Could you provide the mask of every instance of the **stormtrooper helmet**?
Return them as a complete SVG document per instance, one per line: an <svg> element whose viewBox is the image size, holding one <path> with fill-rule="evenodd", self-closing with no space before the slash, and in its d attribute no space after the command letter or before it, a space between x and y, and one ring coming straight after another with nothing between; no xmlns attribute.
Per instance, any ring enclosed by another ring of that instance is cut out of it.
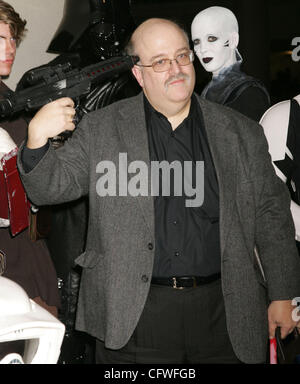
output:
<svg viewBox="0 0 300 384"><path fill-rule="evenodd" d="M55 364L58 360L65 330L65 326L47 311L29 298L25 291L18 284L7 278L0 276L0 364Z"/></svg>

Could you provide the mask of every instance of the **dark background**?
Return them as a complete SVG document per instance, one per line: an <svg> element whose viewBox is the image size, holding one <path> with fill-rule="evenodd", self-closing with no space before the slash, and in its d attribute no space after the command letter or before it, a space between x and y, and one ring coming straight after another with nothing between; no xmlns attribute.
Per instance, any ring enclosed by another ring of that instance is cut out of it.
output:
<svg viewBox="0 0 300 384"><path fill-rule="evenodd" d="M201 11L210 6L221 6L231 9L237 17L240 30L240 37L239 50L244 60L243 69L246 73L262 80L269 90L273 104L279 101L289 99L300 93L300 41L298 55L299 61L292 61L292 51L297 48L291 44L295 37L300 37L300 0L167 0L65 0L65 6L64 17L53 40L59 41L58 46L68 45L68 39L74 42L83 32L89 23L90 18L89 13L91 9L89 4L100 2L105 9L113 9L115 23L127 25L130 12L133 18L134 24L138 25L146 19L153 17L159 17L172 19L180 23L190 35L190 26L195 16ZM196 57L195 64L197 76L196 91L200 92L212 76L204 70ZM49 52L56 53L55 48L50 46Z"/></svg>
<svg viewBox="0 0 300 384"><path fill-rule="evenodd" d="M300 36L300 0L228 0L224 1L194 0L132 0L132 12L134 19L137 24L150 17L163 17L175 19L185 26L186 30L190 33L190 26L193 19L198 12L210 6L223 6L232 10L238 19L240 30L240 37L239 50L244 60L243 68L245 72L262 80L270 91L273 103L290 98L300 93L300 61L294 62L291 56L291 51L297 47L291 45L293 38ZM211 76L202 67L196 58L195 65L197 73L197 84L196 88L199 93Z"/></svg>

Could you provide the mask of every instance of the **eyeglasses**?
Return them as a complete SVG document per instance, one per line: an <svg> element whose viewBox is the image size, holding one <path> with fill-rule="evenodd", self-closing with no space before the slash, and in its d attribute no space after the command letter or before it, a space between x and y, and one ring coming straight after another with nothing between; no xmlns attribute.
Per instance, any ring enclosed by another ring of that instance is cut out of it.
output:
<svg viewBox="0 0 300 384"><path fill-rule="evenodd" d="M151 65L147 65L137 64L136 65L143 67L152 67L155 72L164 72L169 70L172 62L175 61L180 66L184 66L188 65L192 63L194 59L194 56L193 51L189 50L189 51L178 54L174 59L164 58L158 60L153 62Z"/></svg>

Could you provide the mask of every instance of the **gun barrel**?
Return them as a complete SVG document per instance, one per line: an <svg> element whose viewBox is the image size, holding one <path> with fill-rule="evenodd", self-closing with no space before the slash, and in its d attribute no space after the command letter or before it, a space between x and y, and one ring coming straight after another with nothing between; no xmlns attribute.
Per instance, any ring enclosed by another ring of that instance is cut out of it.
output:
<svg viewBox="0 0 300 384"><path fill-rule="evenodd" d="M80 70L78 68L70 70L69 64L61 65L51 68L42 68L29 73L29 81L36 84L23 90L9 93L6 97L0 100L0 116L5 117L20 111L36 109L51 101L64 96L75 98L87 93L91 90L91 85L105 79L110 76L123 72L132 68L138 60L138 57L124 56L120 56L91 65Z"/></svg>
<svg viewBox="0 0 300 384"><path fill-rule="evenodd" d="M82 69L82 73L92 80L98 77L104 77L103 75L113 72L116 74L125 70L129 70L133 67L137 60L135 57L127 56L117 57L94 64Z"/></svg>

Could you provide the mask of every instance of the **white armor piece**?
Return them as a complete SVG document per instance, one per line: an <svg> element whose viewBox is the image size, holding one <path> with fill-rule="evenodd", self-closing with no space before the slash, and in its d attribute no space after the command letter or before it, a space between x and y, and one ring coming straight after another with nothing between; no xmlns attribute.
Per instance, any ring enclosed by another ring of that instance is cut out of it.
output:
<svg viewBox="0 0 300 384"><path fill-rule="evenodd" d="M55 364L58 360L65 330L65 326L47 311L29 298L25 291L16 283L9 279L0 276L0 352L2 342L11 342L21 340L25 340L25 347L23 356L16 353L11 353L7 355L0 360L0 364Z"/></svg>
<svg viewBox="0 0 300 384"><path fill-rule="evenodd" d="M205 70L213 73L213 76L217 76L219 72L235 63L240 55L237 49L239 41L239 29L237 20L234 14L229 9L222 7L214 6L206 9L197 14L192 22L191 31L195 52Z"/></svg>
<svg viewBox="0 0 300 384"><path fill-rule="evenodd" d="M286 100L275 105L268 109L260 120L262 126L269 145L269 152L273 162L275 161L284 160L286 153L292 160L293 157L287 146L288 129L290 116L290 100ZM300 242L300 206L293 201L291 203L291 209L296 231L296 240ZM277 175L286 183L287 177L280 171L278 167L273 163ZM300 106L300 95L294 97Z"/></svg>

